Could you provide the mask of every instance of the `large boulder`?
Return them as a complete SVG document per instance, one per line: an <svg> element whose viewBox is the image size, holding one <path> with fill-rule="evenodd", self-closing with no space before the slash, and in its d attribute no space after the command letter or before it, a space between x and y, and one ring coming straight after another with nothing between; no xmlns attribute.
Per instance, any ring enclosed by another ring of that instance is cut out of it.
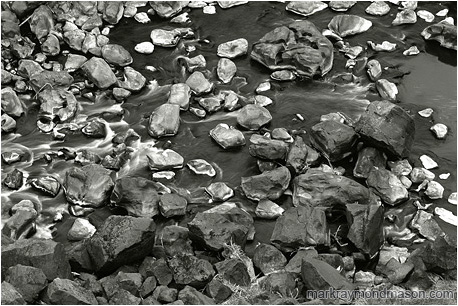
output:
<svg viewBox="0 0 458 306"><path fill-rule="evenodd" d="M383 207L380 205L349 204L348 204L347 203L346 208L347 221L349 225L349 229L347 237L362 253L367 254L371 257L377 253L383 244L384 242L383 222L384 216Z"/></svg>
<svg viewBox="0 0 458 306"><path fill-rule="evenodd" d="M215 274L212 264L206 260L198 258L192 255L186 254L179 254L172 257L168 262L169 267L173 272L174 279L176 284L181 285L188 285L199 288L203 287L212 279Z"/></svg>
<svg viewBox="0 0 458 306"><path fill-rule="evenodd" d="M16 287L18 291L28 303L33 303L38 297L41 291L47 286L48 282L46 276L41 269L29 266L19 264L9 268L6 275L5 281Z"/></svg>
<svg viewBox="0 0 458 306"><path fill-rule="evenodd" d="M123 47L121 45L113 44L108 44L104 46L103 46L101 50L103 58L109 63L114 65L121 66L126 66L132 63L133 59L129 52Z"/></svg>
<svg viewBox="0 0 458 306"><path fill-rule="evenodd" d="M159 214L158 204L159 202L159 194L157 188L156 183L150 180L140 177L134 177L129 176L121 178L116 181L111 198L112 203L117 206L124 207L130 215L137 217L151 218Z"/></svg>
<svg viewBox="0 0 458 306"><path fill-rule="evenodd" d="M31 266L42 270L48 280L51 281L56 278L71 278L71 272L69 263L63 245L52 240L36 239L23 239L7 245L2 245L1 254L2 261L1 265L2 269L2 274L6 276L6 271L11 267L20 264L26 266Z"/></svg>
<svg viewBox="0 0 458 306"><path fill-rule="evenodd" d="M100 165L96 164L90 164L79 168L75 167L68 170L63 185L67 201L74 205L94 207L100 207L108 203L114 184L112 177L111 178L112 171L106 169Z"/></svg>
<svg viewBox="0 0 458 306"><path fill-rule="evenodd" d="M263 199L267 199L274 200L279 198L288 187L291 177L291 173L287 168L282 166L270 171L266 171L259 175L248 177L241 177L241 187L245 195L250 199L256 201Z"/></svg>
<svg viewBox="0 0 458 306"><path fill-rule="evenodd" d="M327 156L331 162L338 161L352 154L352 149L357 139L357 135L351 127L333 120L326 120L311 127L311 141L314 147L316 148Z"/></svg>
<svg viewBox="0 0 458 306"><path fill-rule="evenodd" d="M372 26L372 22L368 20L358 16L354 15L338 15L333 17L331 21L328 25L328 28L339 36L344 37L361 33L365 32Z"/></svg>
<svg viewBox="0 0 458 306"><path fill-rule="evenodd" d="M82 65L81 69L88 79L96 85L99 89L105 89L116 83L117 79L110 67L105 61L105 60L97 57L93 57Z"/></svg>
<svg viewBox="0 0 458 306"><path fill-rule="evenodd" d="M288 144L283 141L269 138L258 134L253 134L250 139L249 153L253 156L258 158L265 159L275 160L279 159L280 160L284 159L287 153L289 148Z"/></svg>
<svg viewBox="0 0 458 306"><path fill-rule="evenodd" d="M296 71L300 76L311 77L315 75L324 75L331 70L333 62L333 44L325 37L321 33L314 24L308 21L297 21L287 26L283 26L276 28L262 37L259 41L254 43L252 49L251 58L257 61L272 70L286 69Z"/></svg>
<svg viewBox="0 0 458 306"><path fill-rule="evenodd" d="M391 172L383 168L374 167L370 172L367 178L366 182L369 187L374 190L375 193L380 196L383 202L390 205L395 205L400 203L408 199L409 195L407 190L398 177Z"/></svg>
<svg viewBox="0 0 458 306"><path fill-rule="evenodd" d="M293 181L293 204L296 206L310 206L331 207L335 205L345 205L350 203L369 204L376 204L376 200L375 196L369 189L358 183L346 177L337 175L332 173L324 172L318 169L309 169L306 173L298 176Z"/></svg>
<svg viewBox="0 0 458 306"><path fill-rule="evenodd" d="M104 274L112 272L122 265L128 264L142 259L151 252L154 245L156 225L152 219L144 218L138 218L127 216L118 216L112 215L106 219L104 223L90 239L87 248L94 265L96 271L101 274Z"/></svg>
<svg viewBox="0 0 458 306"><path fill-rule="evenodd" d="M355 129L367 142L376 147L386 151L388 153L397 157L407 157L409 153L414 140L415 132L415 123L413 117L405 110L399 106L387 101L373 101L368 107L357 123Z"/></svg>
<svg viewBox="0 0 458 306"><path fill-rule="evenodd" d="M285 252L290 252L295 251L301 247L321 245L329 245L330 243L329 230L327 224L326 217L324 209L305 206L288 208L277 220L270 240L273 245Z"/></svg>
<svg viewBox="0 0 458 306"><path fill-rule="evenodd" d="M358 157L357 161L353 170L353 176L360 178L367 178L371 170L375 167L384 168L386 165L387 159L385 154L375 148L371 147L365 147L358 153Z"/></svg>
<svg viewBox="0 0 458 306"><path fill-rule="evenodd" d="M214 128L209 132L211 137L224 149L232 148L236 147L245 146L246 142L245 138L242 132L238 130L233 127L231 127L224 123L220 123Z"/></svg>
<svg viewBox="0 0 458 306"><path fill-rule="evenodd" d="M271 121L272 117L269 111L264 107L257 104L248 104L242 108L239 113L237 117L237 123L241 126L247 129L252 130L257 130Z"/></svg>
<svg viewBox="0 0 458 306"><path fill-rule="evenodd" d="M444 20L440 22L429 26L424 29L420 34L427 40L435 40L439 42L441 46L445 47L450 49L457 50L457 26L449 23Z"/></svg>
<svg viewBox="0 0 458 306"><path fill-rule="evenodd" d="M46 294L45 300L50 304L57 305L94 305L98 304L97 300L92 292L73 281L66 279L55 278L49 285L47 289Z"/></svg>
<svg viewBox="0 0 458 306"><path fill-rule="evenodd" d="M149 119L148 129L148 133L153 137L157 138L167 136L172 136L177 135L180 124L180 106L173 104L163 104L156 109L151 115Z"/></svg>

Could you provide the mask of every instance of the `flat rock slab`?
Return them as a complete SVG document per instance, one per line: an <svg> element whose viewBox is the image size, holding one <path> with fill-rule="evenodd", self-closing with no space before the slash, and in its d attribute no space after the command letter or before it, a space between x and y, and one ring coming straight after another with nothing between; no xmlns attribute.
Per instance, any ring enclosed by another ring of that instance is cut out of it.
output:
<svg viewBox="0 0 458 306"><path fill-rule="evenodd" d="M248 49L248 42L245 38L242 38L223 43L218 46L217 51L217 55L221 57L229 58L230 59L246 54Z"/></svg>
<svg viewBox="0 0 458 306"><path fill-rule="evenodd" d="M372 26L372 22L368 20L358 16L354 15L338 15L333 17L328 26L329 29L341 37L345 37L365 32Z"/></svg>

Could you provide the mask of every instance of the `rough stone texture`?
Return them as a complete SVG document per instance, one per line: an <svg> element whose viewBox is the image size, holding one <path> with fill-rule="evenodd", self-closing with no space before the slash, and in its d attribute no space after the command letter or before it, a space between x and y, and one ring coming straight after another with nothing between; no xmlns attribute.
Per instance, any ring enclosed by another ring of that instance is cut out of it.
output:
<svg viewBox="0 0 458 306"><path fill-rule="evenodd" d="M270 241L275 246L279 249L285 252L291 252L296 250L301 247L320 245L329 245L330 241L325 213L324 209L318 208L314 208L307 206L300 206L287 209L282 216L277 219Z"/></svg>
<svg viewBox="0 0 458 306"><path fill-rule="evenodd" d="M163 228L158 238L162 245L164 249L166 255L171 257L177 254L193 255L194 253L189 236L189 231L187 228L175 225L171 225Z"/></svg>
<svg viewBox="0 0 458 306"><path fill-rule="evenodd" d="M278 249L271 245L265 244L261 244L256 247L254 252L253 259L253 264L262 271L263 274L266 275L271 273L282 269L286 266L287 260L285 256Z"/></svg>
<svg viewBox="0 0 458 306"><path fill-rule="evenodd" d="M114 184L111 175L112 171L108 170L97 164L91 164L78 168L75 167L67 171L64 183L63 184L67 200L72 204L76 205L94 207L100 207L108 203Z"/></svg>
<svg viewBox="0 0 458 306"><path fill-rule="evenodd" d="M371 170L375 167L384 168L386 165L387 160L386 155L375 148L371 147L365 147L358 153L358 157L357 161L353 170L353 176L360 178L367 178Z"/></svg>
<svg viewBox="0 0 458 306"><path fill-rule="evenodd" d="M229 59L225 58L223 58L219 60L217 67L217 74L219 79L225 84L230 83L230 82L235 75L237 68L234 62Z"/></svg>
<svg viewBox="0 0 458 306"><path fill-rule="evenodd" d="M328 26L329 29L334 32L341 37L344 37L361 33L365 32L372 26L372 22L368 20L358 16L354 15L338 15L333 17Z"/></svg>
<svg viewBox="0 0 458 306"><path fill-rule="evenodd" d="M321 122L315 125L311 128L311 138L312 145L328 157L331 162L338 161L352 154L352 149L357 139L357 135L351 127L332 120L326 120L328 121Z"/></svg>
<svg viewBox="0 0 458 306"><path fill-rule="evenodd" d="M223 182L216 182L211 184L205 188L206 192L211 196L213 201L217 202L218 201L222 202L227 200L233 196L234 196L234 192L228 185Z"/></svg>
<svg viewBox="0 0 458 306"><path fill-rule="evenodd" d="M270 171L266 171L259 175L248 177L241 177L241 187L246 197L252 200L257 201L263 199L267 199L274 200L279 198L288 187L291 178L291 174L287 168L282 166Z"/></svg>
<svg viewBox="0 0 458 306"><path fill-rule="evenodd" d="M392 25L413 24L416 23L417 19L417 16L414 10L412 9L405 9L399 12L398 12L395 18L392 22Z"/></svg>
<svg viewBox="0 0 458 306"><path fill-rule="evenodd" d="M138 92L139 91L145 86L146 82L146 78L139 72L130 67L125 67L124 70L124 80L122 81L118 81L118 85L124 89L134 92Z"/></svg>
<svg viewBox="0 0 458 306"><path fill-rule="evenodd" d="M194 287L201 288L205 286L205 284L209 282L215 274L212 264L206 260L198 258L192 255L180 254L181 255L176 255L169 260L168 261L169 267L173 272L173 276L176 283L180 285L189 285Z"/></svg>
<svg viewBox="0 0 458 306"><path fill-rule="evenodd" d="M168 103L173 104L179 105L181 110L186 110L190 107L189 106L191 95L191 90L189 86L187 84L183 83L179 83L177 84L173 84L170 89L170 94L168 99Z"/></svg>
<svg viewBox="0 0 458 306"><path fill-rule="evenodd" d="M290 147L287 155L286 162L286 166L293 168L295 173L298 174L302 172L308 164L307 161L308 151L307 146L304 142L302 137L296 136L293 143Z"/></svg>
<svg viewBox="0 0 458 306"><path fill-rule="evenodd" d="M160 196L159 205L159 209L161 213L164 217L169 218L176 216L182 216L186 214L187 203L186 199L176 194L165 194Z"/></svg>
<svg viewBox="0 0 458 306"><path fill-rule="evenodd" d="M440 236L432 243L428 243L419 250L418 255L423 261L428 271L434 271L441 272L445 271L456 270L457 266L456 258L457 254L457 249L456 244L454 245L448 242L445 238Z"/></svg>
<svg viewBox="0 0 458 306"><path fill-rule="evenodd" d="M408 199L409 195L407 190L398 177L391 172L383 168L378 168L374 167L369 174L367 178L366 182L369 187L374 190L375 193L380 196L383 202L390 205L395 205L400 203Z"/></svg>
<svg viewBox="0 0 458 306"><path fill-rule="evenodd" d="M17 290L28 303L31 303L37 299L40 292L47 286L48 282L46 276L41 269L35 268L30 266L26 266L19 264L9 268L6 274L5 281L9 283L14 286Z"/></svg>
<svg viewBox="0 0 458 306"><path fill-rule="evenodd" d="M267 199L262 199L264 200L260 200L256 208L255 213L257 217L267 219L275 219L282 215L284 211L285 210L275 203Z"/></svg>
<svg viewBox="0 0 458 306"><path fill-rule="evenodd" d="M102 58L93 57L82 65L81 68L83 72L89 80L95 84L98 88L105 89L116 83L117 79L110 67Z"/></svg>
<svg viewBox="0 0 458 306"><path fill-rule="evenodd" d="M294 296L297 291L296 277L294 273L283 271L279 271L270 274L260 279L260 283L261 287L268 291L273 293L278 294L284 297Z"/></svg>
<svg viewBox="0 0 458 306"><path fill-rule="evenodd" d="M151 114L148 125L148 132L150 136L157 138L165 136L172 136L177 135L180 124L180 108L178 105L170 104L164 104L160 106Z"/></svg>
<svg viewBox="0 0 458 306"><path fill-rule="evenodd" d="M128 176L120 178L116 181L111 198L111 203L117 206L123 207L128 211L129 215L136 217L152 218L159 213L158 202L159 204L159 194L156 185L153 181L140 177L135 177Z"/></svg>
<svg viewBox="0 0 458 306"><path fill-rule="evenodd" d="M71 278L70 266L63 245L52 240L34 239L27 239L23 240L19 240L13 243L7 245L3 245L1 250L2 266L2 274L5 275L8 268L20 264L26 266L31 266L42 270L47 279L51 281L56 278Z"/></svg>
<svg viewBox="0 0 458 306"><path fill-rule="evenodd" d="M213 305L216 303L215 302L212 298L208 297L195 289L195 288L189 286L185 286L185 288L181 290L178 294L178 299L182 301L186 305Z"/></svg>
<svg viewBox="0 0 458 306"><path fill-rule="evenodd" d="M296 1L291 1L286 7L286 11L290 11L303 16L309 16L319 11L326 9L329 6L325 3L320 1L308 1L304 2Z"/></svg>
<svg viewBox="0 0 458 306"><path fill-rule="evenodd" d="M272 116L268 110L262 106L255 104L248 104L242 108L239 113L237 117L237 123L241 126L247 129L252 130L257 130L263 126L267 124L272 120Z"/></svg>
<svg viewBox="0 0 458 306"><path fill-rule="evenodd" d="M314 24L308 21L297 21L289 25L276 28L262 37L259 41L254 43L252 47L251 58L257 61L272 70L286 69L296 71L300 76L311 77L315 75L324 75L331 70L333 62L333 44L325 37L321 33ZM287 6L296 5L303 5L299 2L292 2Z"/></svg>
<svg viewBox="0 0 458 306"><path fill-rule="evenodd" d="M33 208L24 207L15 210L13 214L5 223L2 229L2 234L10 238L15 240L25 238L28 234L32 232L34 225L34 223L38 216L37 211Z"/></svg>
<svg viewBox="0 0 458 306"><path fill-rule="evenodd" d="M432 214L422 210L418 210L416 214L410 223L410 227L417 230L421 235L425 237L429 240L434 242L439 236L444 236L445 234L442 229L434 218Z"/></svg>
<svg viewBox="0 0 458 306"><path fill-rule="evenodd" d="M88 244L88 251L93 261L96 271L102 274L112 272L122 265L137 261L145 257L151 250L154 244L155 230L155 224L153 220L144 218L136 218L128 216L111 216L106 219L104 224L99 228Z"/></svg>
<svg viewBox="0 0 458 306"><path fill-rule="evenodd" d="M427 40L435 40L439 42L441 46L445 47L450 49L457 50L457 26L456 26L444 21L429 26L424 29L420 34Z"/></svg>
<svg viewBox="0 0 458 306"><path fill-rule="evenodd" d="M242 260L238 259L227 259L214 264L218 274L224 279L229 282L236 285L243 286L249 286L251 279L246 266Z"/></svg>
<svg viewBox="0 0 458 306"><path fill-rule="evenodd" d="M306 288L310 290L327 290L331 289L338 290L354 290L354 285L348 282L336 269L325 262L314 258L305 258L302 262L301 274Z"/></svg>
<svg viewBox="0 0 458 306"><path fill-rule="evenodd" d="M412 171L412 167L407 159L403 159L405 160L395 161L397 162L390 161L387 163L389 168L390 168L391 172L397 176L405 176L409 175Z"/></svg>
<svg viewBox="0 0 458 306"><path fill-rule="evenodd" d="M407 157L409 153L414 140L415 132L415 125L413 117L407 113L404 109L388 101L373 101L368 107L357 123L355 128L356 132L360 134L366 140L374 146L386 151L391 154L397 157Z"/></svg>
<svg viewBox="0 0 458 306"><path fill-rule="evenodd" d="M119 22L123 15L124 11L124 7L123 3L120 3L116 1L106 1L98 3L98 10L103 13L102 14L102 19L111 24L116 24Z"/></svg>
<svg viewBox="0 0 458 306"><path fill-rule="evenodd" d="M344 205L349 203L372 204L376 203L374 194L369 189L358 183L348 178L331 173L324 172L318 169L309 169L306 173L298 176L293 181L293 204L296 206L312 206L331 207L335 205Z"/></svg>
<svg viewBox="0 0 458 306"><path fill-rule="evenodd" d="M14 286L5 281L3 281L1 285L1 304L4 305L26 305L26 301L24 299Z"/></svg>
<svg viewBox="0 0 458 306"><path fill-rule="evenodd" d="M82 218L77 218L68 232L67 236L68 240L78 241L81 240L92 237L92 235L96 232L96 228L87 220Z"/></svg>
<svg viewBox="0 0 458 306"><path fill-rule="evenodd" d="M7 174L4 181L3 182L4 185L11 189L16 190L23 186L23 172L19 171L21 170L14 169L13 171Z"/></svg>
<svg viewBox="0 0 458 306"><path fill-rule="evenodd" d="M59 305L94 305L98 304L93 293L77 284L77 283L67 279L55 278L49 285L46 292L46 298L50 304Z"/></svg>
<svg viewBox="0 0 458 306"><path fill-rule="evenodd" d="M139 305L141 301L141 298L135 296L131 293L129 291L122 289L118 289L120 290L116 291L109 301L109 305Z"/></svg>
<svg viewBox="0 0 458 306"><path fill-rule="evenodd" d="M253 134L250 139L249 153L253 156L263 159L268 159L273 160L280 159L284 159L288 151L288 144L283 141L269 138L257 134Z"/></svg>
<svg viewBox="0 0 458 306"><path fill-rule="evenodd" d="M367 254L371 257L376 254L384 243L383 220L384 216L383 207L378 205L347 204L346 209L347 221L349 225L349 229L347 237L362 253Z"/></svg>
<svg viewBox="0 0 458 306"><path fill-rule="evenodd" d="M25 106L21 101L16 94L16 92L10 87L6 87L1 90L1 110L10 116L17 117L21 116L24 112L24 108Z"/></svg>
<svg viewBox="0 0 458 306"><path fill-rule="evenodd" d="M410 178L413 183L421 183L425 180L431 181L435 178L435 174L432 172L426 169L420 167L416 167L414 168L413 168L410 174Z"/></svg>
<svg viewBox="0 0 458 306"><path fill-rule="evenodd" d="M232 292L230 288L222 283L221 281L216 278L214 278L207 284L206 288L206 292L209 296L213 298L216 303L220 303L224 301L229 298L232 294Z"/></svg>

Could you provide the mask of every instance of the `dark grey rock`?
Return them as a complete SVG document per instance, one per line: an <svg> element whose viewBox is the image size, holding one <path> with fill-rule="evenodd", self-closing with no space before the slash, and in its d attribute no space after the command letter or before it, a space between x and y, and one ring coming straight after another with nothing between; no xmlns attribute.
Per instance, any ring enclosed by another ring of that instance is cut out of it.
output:
<svg viewBox="0 0 458 306"><path fill-rule="evenodd" d="M262 174L250 177L242 177L241 182L241 186L243 191L248 198L252 200L258 201L262 199L266 199L274 200L279 198L288 187L291 177L289 170L285 167L280 167L273 170L264 172Z"/></svg>
<svg viewBox="0 0 458 306"><path fill-rule="evenodd" d="M66 279L55 278L49 285L46 292L46 300L48 300L50 304L59 305L94 305L98 303L95 297L92 292L86 289L76 283L76 282Z"/></svg>
<svg viewBox="0 0 458 306"><path fill-rule="evenodd" d="M173 272L173 276L176 283L180 285L189 285L195 287L202 288L212 279L215 274L215 272L211 263L203 259L200 259L192 255L180 254L172 257L168 262L170 268Z"/></svg>
<svg viewBox="0 0 458 306"><path fill-rule="evenodd" d="M41 269L35 268L30 266L26 266L19 264L9 268L7 271L5 281L14 286L17 290L28 303L33 303L38 297L40 293L48 284L46 276Z"/></svg>
<svg viewBox="0 0 458 306"><path fill-rule="evenodd" d="M256 267L260 269L265 276L271 273L282 269L286 266L287 260L285 256L278 249L271 245L261 243L257 246L254 252L253 259L253 263Z"/></svg>

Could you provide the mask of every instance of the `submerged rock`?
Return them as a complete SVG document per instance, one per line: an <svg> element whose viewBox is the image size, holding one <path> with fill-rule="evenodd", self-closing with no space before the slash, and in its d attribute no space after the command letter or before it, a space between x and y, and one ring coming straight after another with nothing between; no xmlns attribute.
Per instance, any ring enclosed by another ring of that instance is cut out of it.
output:
<svg viewBox="0 0 458 306"><path fill-rule="evenodd" d="M370 172L368 176L366 181L368 186L372 188L376 194L380 196L384 203L391 205L395 205L400 203L408 199L409 195L407 190L399 179L391 172L383 168L373 168Z"/></svg>
<svg viewBox="0 0 458 306"><path fill-rule="evenodd" d="M427 27L420 34L427 40L435 40L439 42L441 46L450 49L457 50L457 27L454 25L444 21L438 23Z"/></svg>
<svg viewBox="0 0 458 306"><path fill-rule="evenodd" d="M441 123L436 123L438 124L433 125L430 129L438 139L444 139L446 136L448 132L448 127L445 125Z"/></svg>
<svg viewBox="0 0 458 306"><path fill-rule="evenodd" d="M344 37L361 33L365 32L372 26L372 22L368 20L358 16L354 15L338 15L333 17L331 21L328 25L329 29L337 34L341 37Z"/></svg>
<svg viewBox="0 0 458 306"><path fill-rule="evenodd" d="M210 136L224 149L232 148L237 147L244 146L246 143L243 133L233 127L229 127L226 123L220 123L214 128L210 132Z"/></svg>
<svg viewBox="0 0 458 306"><path fill-rule="evenodd" d="M257 130L263 126L267 124L272 120L272 116L268 110L262 106L255 104L248 104L242 108L239 113L237 117L237 123L243 127L250 130Z"/></svg>
<svg viewBox="0 0 458 306"><path fill-rule="evenodd" d="M246 197L252 200L257 201L263 199L267 199L274 200L279 198L287 188L289 184L291 178L291 174L287 168L282 166L273 170L267 171L259 175L248 177L241 177L241 187Z"/></svg>
<svg viewBox="0 0 458 306"><path fill-rule="evenodd" d="M153 137L158 138L166 136L172 136L177 135L180 124L180 108L178 105L170 104L164 104L155 109L155 110L151 115L149 119L148 127L148 131L149 135Z"/></svg>
<svg viewBox="0 0 458 306"><path fill-rule="evenodd" d="M217 49L217 55L220 57L225 57L231 59L238 57L247 53L248 47L248 41L243 38L242 38L230 41L220 44Z"/></svg>
<svg viewBox="0 0 458 306"><path fill-rule="evenodd" d="M304 2L298 1L291 1L286 7L286 11L290 11L303 16L309 16L319 11L326 9L329 6L325 3L320 1L308 1Z"/></svg>

